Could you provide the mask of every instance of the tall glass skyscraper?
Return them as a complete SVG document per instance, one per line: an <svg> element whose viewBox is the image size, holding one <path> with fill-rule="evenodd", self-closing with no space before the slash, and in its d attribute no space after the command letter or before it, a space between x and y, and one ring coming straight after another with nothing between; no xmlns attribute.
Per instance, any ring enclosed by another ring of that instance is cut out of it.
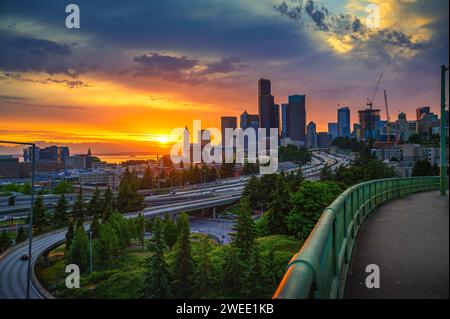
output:
<svg viewBox="0 0 450 319"><path fill-rule="evenodd" d="M351 132L350 115L350 109L347 107L342 107L337 110L338 129L338 136L341 137L349 137Z"/></svg>
<svg viewBox="0 0 450 319"><path fill-rule="evenodd" d="M278 106L275 105L273 96L271 93L271 84L270 80L264 79L260 79L258 82L258 108L260 127L266 129L266 136L268 137L270 133L270 128L279 128L279 113Z"/></svg>
<svg viewBox="0 0 450 319"><path fill-rule="evenodd" d="M286 116L287 128L287 137L295 141L299 141L301 143L306 144L306 108L305 103L306 100L305 95L291 95L289 97Z"/></svg>

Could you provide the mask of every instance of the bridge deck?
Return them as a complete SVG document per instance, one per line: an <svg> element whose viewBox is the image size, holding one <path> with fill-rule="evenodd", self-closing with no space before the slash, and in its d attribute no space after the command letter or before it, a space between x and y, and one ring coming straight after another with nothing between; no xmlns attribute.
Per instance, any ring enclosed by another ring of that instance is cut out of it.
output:
<svg viewBox="0 0 450 319"><path fill-rule="evenodd" d="M415 194L405 198L393 201L382 206L370 217L367 223L360 231L347 279L344 298L449 298L449 204L448 197L441 197L437 191ZM365 280L369 274L364 271L368 264L375 264L379 266L380 272L380 289L366 289Z"/></svg>

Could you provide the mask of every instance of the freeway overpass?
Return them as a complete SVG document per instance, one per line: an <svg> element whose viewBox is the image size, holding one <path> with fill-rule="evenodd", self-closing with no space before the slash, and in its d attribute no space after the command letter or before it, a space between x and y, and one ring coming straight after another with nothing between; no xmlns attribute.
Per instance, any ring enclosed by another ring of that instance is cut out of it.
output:
<svg viewBox="0 0 450 319"><path fill-rule="evenodd" d="M209 186L199 190L190 191L167 195L159 195L158 198L168 198L167 202L158 206L146 208L142 212L146 218L150 218L164 214L167 212L173 214L205 208L213 208L218 206L232 204L240 199L246 178L236 178L232 181L227 181L226 185L215 186ZM0 256L0 299L11 298L26 298L27 271L27 263L20 260L20 256L28 252L26 242L11 248ZM38 258L47 251L53 247L57 246L64 241L66 230L62 229L51 233L44 234L35 238L33 242L31 262L33 266ZM320 161L320 165L310 165L304 169L304 174L307 179L315 178L326 163L334 167L345 164L341 158L328 154L320 154L324 159ZM34 278L31 284L30 298L44 298L46 297L42 292L36 279ZM215 195L204 198L193 199L189 197L206 191L211 192L214 190ZM127 218L136 217L140 212L123 215ZM180 201L180 196L188 196L188 198ZM171 198L176 198L175 202L171 202ZM90 226L86 224L87 229Z"/></svg>

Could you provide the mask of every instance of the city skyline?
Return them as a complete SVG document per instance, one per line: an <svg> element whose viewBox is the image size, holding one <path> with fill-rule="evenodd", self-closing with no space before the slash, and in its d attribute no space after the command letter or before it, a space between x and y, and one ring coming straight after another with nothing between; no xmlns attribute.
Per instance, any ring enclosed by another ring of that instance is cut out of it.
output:
<svg viewBox="0 0 450 319"><path fill-rule="evenodd" d="M6 139L22 141L42 141L85 148L92 146L94 152L133 151L160 152L169 146L171 128L192 124L192 119L201 119L205 127L220 127L220 116L240 116L244 110L251 114L258 114L256 81L260 78L271 79L275 105L288 103L288 96L298 94L307 95L306 122L315 121L318 131L326 131L328 122L336 122L338 104L350 107L352 124L357 122L357 112L364 108L381 72L385 74L380 89L388 90L392 121L400 111L404 111L409 119L414 119L416 108L429 105L437 113L439 101L438 65L448 62L448 5L446 1L373 2L380 5L382 33L361 28L352 32L357 40L349 40L346 33L329 23L340 13L348 13L350 21L364 21L366 1L330 1L324 6L314 0L312 12L327 12L322 20L316 20L305 10L300 17L291 14L299 3L276 1L259 1L257 7L251 2L236 1L209 3L188 1L184 6L168 1L163 4L127 4L127 10L121 10L122 3L110 4L79 2L82 14L80 30L67 30L63 22L65 17L64 4L45 4L32 8L25 3L8 1L1 4L0 42L4 49L0 54L0 134ZM172 23L170 28L160 28L158 16ZM383 110L383 100L379 92L374 106ZM95 14L101 11L104 18L97 20ZM175 22L171 14L177 14L179 21ZM216 20L217 16L222 18L220 27Z"/></svg>

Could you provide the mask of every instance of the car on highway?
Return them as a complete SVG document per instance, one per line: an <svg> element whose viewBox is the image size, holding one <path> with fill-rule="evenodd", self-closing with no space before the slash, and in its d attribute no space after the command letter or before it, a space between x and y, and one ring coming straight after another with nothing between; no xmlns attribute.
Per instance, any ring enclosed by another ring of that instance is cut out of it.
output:
<svg viewBox="0 0 450 319"><path fill-rule="evenodd" d="M21 261L25 261L29 260L29 255L27 254L22 254L20 258Z"/></svg>

